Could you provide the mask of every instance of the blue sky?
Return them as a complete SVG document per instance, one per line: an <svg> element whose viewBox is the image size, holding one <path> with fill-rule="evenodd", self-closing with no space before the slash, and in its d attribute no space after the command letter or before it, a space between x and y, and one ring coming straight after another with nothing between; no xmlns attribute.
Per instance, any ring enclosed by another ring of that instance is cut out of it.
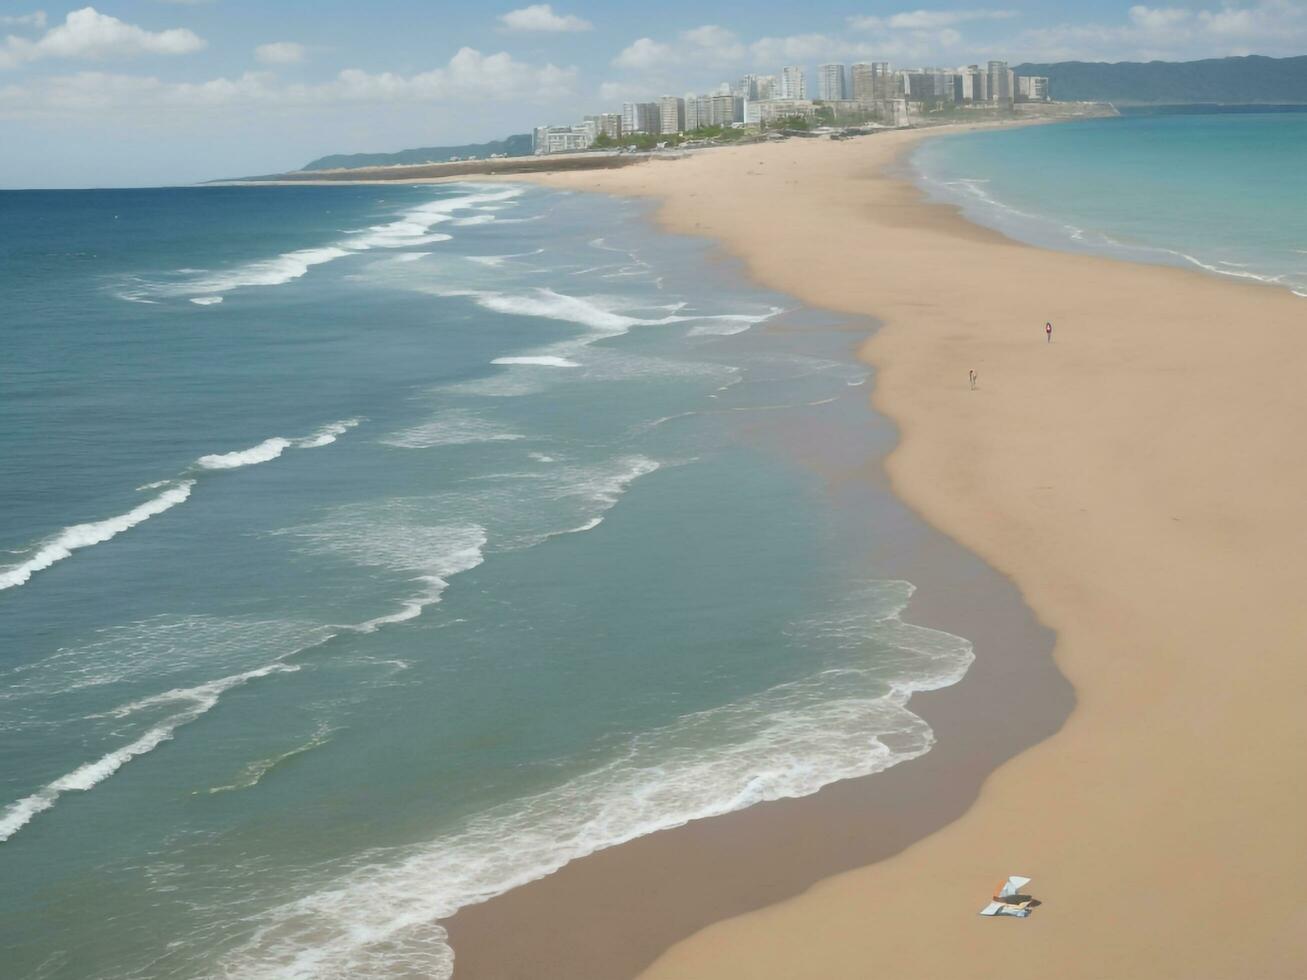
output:
<svg viewBox="0 0 1307 980"><path fill-rule="evenodd" d="M963 64L995 57L1011 61L1184 59L1250 53L1285 55L1307 53L1307 0L1213 0L1153 5L1083 0L916 6L904 3L797 4L790 0L662 0L650 4L561 0L552 4L394 0L102 0L94 7L0 0L0 187L123 185L184 182L294 168L321 154L479 141L618 107L623 100L705 89L746 72L773 73L786 63L811 67L823 61L889 60L898 66Z"/></svg>

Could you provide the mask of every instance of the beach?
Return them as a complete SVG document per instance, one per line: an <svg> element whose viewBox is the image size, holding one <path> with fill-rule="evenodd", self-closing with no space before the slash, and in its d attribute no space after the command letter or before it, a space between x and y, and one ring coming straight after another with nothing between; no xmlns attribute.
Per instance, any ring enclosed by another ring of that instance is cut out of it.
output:
<svg viewBox="0 0 1307 980"><path fill-rule="evenodd" d="M818 307L877 318L883 325L861 352L876 371L873 403L899 426L902 440L886 462L893 488L931 524L1005 574L1056 639L1052 658L1075 690L1076 707L1061 730L998 766L964 814L875 864L850 852L845 871L812 885L764 846L751 855L754 880L734 883L736 911L775 902L702 929L663 953L644 974L649 977L998 976L1021 970L1065 977L1291 977L1307 972L1307 854L1302 846L1307 726L1300 704L1304 685L1304 464L1295 450L1307 400L1302 300L1285 290L1182 270L1032 248L964 221L954 207L929 202L904 176L904 157L922 134L901 132L845 142L805 141L724 150L614 171L541 177L555 187L656 198L665 228L715 240L759 281ZM986 920L975 915L1005 874L1033 875L1032 893L1044 903L1028 920ZM688 931L697 883L691 874L660 890L661 914ZM862 782L904 780L946 750L943 743L924 758ZM614 909L595 931L649 932ZM647 881L659 878L656 836L644 844ZM757 809L707 822L745 827ZM1030 702L1032 732L1042 724L1040 705ZM638 875L624 880L630 893L647 889ZM1024 711L1003 705L995 725Z"/></svg>

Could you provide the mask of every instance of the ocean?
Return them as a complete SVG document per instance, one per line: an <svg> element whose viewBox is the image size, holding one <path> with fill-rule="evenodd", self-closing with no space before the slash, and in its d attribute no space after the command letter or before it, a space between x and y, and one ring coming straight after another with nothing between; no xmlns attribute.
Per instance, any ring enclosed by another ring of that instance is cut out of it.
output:
<svg viewBox="0 0 1307 980"><path fill-rule="evenodd" d="M973 658L967 639L912 623L902 559L917 526L881 485L854 480L895 436L867 407L868 373L852 352L873 325L817 312L755 286L708 244L655 232L641 203L509 184L440 186L232 187L0 193L0 798L0 958L6 978L449 976L454 955L437 920L592 852L660 829L877 771L928 752L933 736L909 696L958 681Z"/></svg>
<svg viewBox="0 0 1307 980"><path fill-rule="evenodd" d="M1093 119L1017 130L977 132L926 140L911 158L917 177L934 197L960 205L969 217L1021 240L1046 247L1093 252L1137 261L1197 267L1213 274L1274 284L1307 297L1307 118L1303 111L1223 111L1215 107L1205 110L1128 112L1120 117Z"/></svg>

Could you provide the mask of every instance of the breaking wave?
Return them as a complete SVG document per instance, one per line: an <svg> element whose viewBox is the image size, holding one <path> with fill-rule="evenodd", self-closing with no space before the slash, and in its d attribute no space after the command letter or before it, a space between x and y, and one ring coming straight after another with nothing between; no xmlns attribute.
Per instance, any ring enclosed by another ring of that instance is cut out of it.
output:
<svg viewBox="0 0 1307 980"><path fill-rule="evenodd" d="M924 754L934 742L930 727L906 707L913 693L952 685L963 676L973 657L968 640L909 624L898 618L913 590L907 582L880 582L821 621L795 624L795 633L864 649L873 643L891 647L897 669L890 675L855 660L845 669L823 671L716 708L684 716L669 725L630 737L604 765L534 796L504 804L469 819L458 828L421 846L371 851L343 878L266 912L255 935L220 963L220 975L243 978L376 976L395 972L444 978L452 974L453 954L438 920L552 872L578 858L648 834L775 799L806 796L835 781L871 774Z"/></svg>
<svg viewBox="0 0 1307 980"><path fill-rule="evenodd" d="M432 200L410 209L394 220L363 229L347 238L325 246L289 251L268 259L257 260L226 270L199 274L181 282L137 282L131 287L115 294L131 302L156 302L152 297L185 297L197 305L210 305L222 302L221 294L244 288L282 285L303 277L311 268L369 250L404 248L450 241L452 235L432 230L439 224L454 221L457 212L495 203L510 201L523 193L523 188L488 185L467 185L472 193ZM461 219L474 224L477 219ZM195 270L177 270L191 274Z"/></svg>
<svg viewBox="0 0 1307 980"><path fill-rule="evenodd" d="M7 840L40 813L51 808L63 794L73 791L88 791L134 758L147 753L172 738L176 729L200 717L213 707L224 692L253 680L275 673L297 671L298 667L279 663L227 677L191 688L175 690L141 700L114 710L111 716L124 717L142 709L165 703L185 702L188 707L150 728L131 742L73 770L6 808L0 815L0 842Z"/></svg>
<svg viewBox="0 0 1307 980"><path fill-rule="evenodd" d="M121 515L96 522L83 523L69 526L44 543L37 546L35 553L21 563L0 570L0 591L25 584L33 575L72 555L75 551L108 541L117 535L187 500L194 485L194 480L180 480L150 500Z"/></svg>

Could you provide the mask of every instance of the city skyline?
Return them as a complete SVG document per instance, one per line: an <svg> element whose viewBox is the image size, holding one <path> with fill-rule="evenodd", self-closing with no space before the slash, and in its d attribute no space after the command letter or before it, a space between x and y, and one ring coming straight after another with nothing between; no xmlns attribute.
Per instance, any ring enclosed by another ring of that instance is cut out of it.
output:
<svg viewBox="0 0 1307 980"><path fill-rule="evenodd" d="M364 10L337 0L324 0L309 18L242 0L124 0L93 6L8 6L0 18L0 117L9 151L0 163L0 186L75 186L187 181L288 168L327 152L371 151L422 144L475 142L527 130L542 118L574 118L619 107L623 102L687 91L705 92L763 66L803 68L808 98L819 94L819 65L860 62L954 66L985 61L996 51L1012 63L1066 60L1171 60L1250 53L1284 55L1307 51L1307 0L1283 0L1170 7L1122 3L929 7L869 3L832 13L761 2L744 11L730 3L666 4L653 24L639 12L594 1L433 10L417 0L384 0Z"/></svg>

